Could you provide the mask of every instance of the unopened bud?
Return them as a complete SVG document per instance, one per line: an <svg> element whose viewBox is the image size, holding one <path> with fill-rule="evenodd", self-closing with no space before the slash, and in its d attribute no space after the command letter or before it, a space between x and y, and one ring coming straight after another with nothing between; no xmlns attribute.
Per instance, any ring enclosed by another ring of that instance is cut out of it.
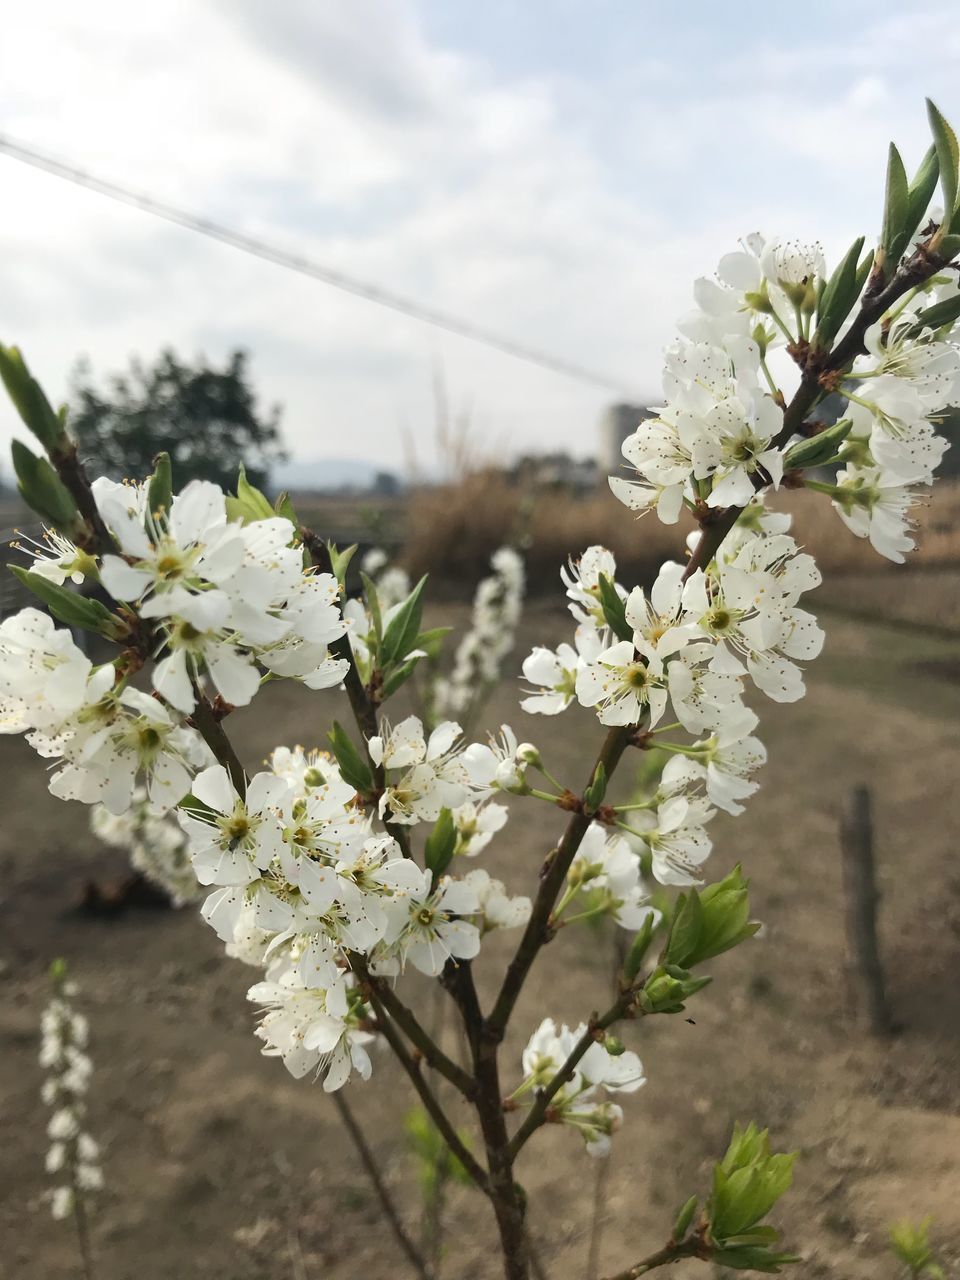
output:
<svg viewBox="0 0 960 1280"><path fill-rule="evenodd" d="M615 1057L622 1055L625 1051L625 1045L617 1036L607 1034L603 1040L604 1047L609 1055Z"/></svg>

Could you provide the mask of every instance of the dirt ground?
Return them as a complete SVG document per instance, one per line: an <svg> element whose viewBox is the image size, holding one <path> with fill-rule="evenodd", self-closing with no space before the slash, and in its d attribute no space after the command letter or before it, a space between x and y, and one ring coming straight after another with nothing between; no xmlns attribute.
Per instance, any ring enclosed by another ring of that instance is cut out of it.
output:
<svg viewBox="0 0 960 1280"><path fill-rule="evenodd" d="M715 982L682 1017L649 1019L623 1034L643 1058L650 1083L625 1103L626 1120L598 1193L605 1215L600 1274L624 1267L665 1241L676 1206L706 1182L735 1118L768 1124L780 1149L800 1148L797 1181L779 1216L788 1245L802 1255L797 1277L895 1278L896 1266L884 1257L886 1226L900 1217L935 1216L935 1241L951 1263L960 1257L960 871L956 859L960 641L830 616L826 653L809 673L809 696L797 706L765 705L762 732L771 752L761 790L743 819L716 821L712 877L741 859L752 879L755 914L767 925L759 940L714 963ZM98 1280L382 1280L408 1274L329 1099L311 1082L292 1082L278 1062L260 1057L245 992L254 972L228 959L194 912L131 912L108 922L80 917L71 908L84 877L118 875L117 855L96 846L83 809L48 797L41 764L19 740L1 739L4 811L0 842L2 1001L0 1005L0 1275L11 1280L53 1280L77 1274L70 1227L52 1222L42 1201L45 1111L39 1100L38 1025L50 959L62 954L84 990L97 1068L90 1100L90 1127L103 1144L107 1189L93 1227ZM864 1032L845 994L837 815L849 787L863 780L873 787L882 888L882 942L900 1035L878 1043ZM528 1147L518 1171L529 1192L532 1232L551 1280L583 1278L597 1168L568 1131L548 1129ZM571 930L557 940L530 983L504 1057L505 1081L518 1080L519 1050L532 1026L547 1014L575 1023L604 1001L610 982L608 942ZM413 1101L405 1079L380 1054L370 1083L349 1090L408 1223L416 1230L418 1200L397 1115ZM338 700L277 685L235 718L252 765L279 741L318 743ZM551 723L522 715L512 679L498 690L486 720L509 720L541 745L555 774L579 782L576 763L599 739L596 721L578 709ZM457 1186L447 1208L444 1280L498 1276L489 1209L477 1194ZM536 801L521 802L485 864L529 892L559 823ZM519 650L564 638L568 621L559 609L535 605L526 617ZM502 965L504 946L488 944L478 964L480 988L488 996ZM428 1011L436 998L425 982L404 989ZM680 1280L708 1274L692 1262L670 1272Z"/></svg>

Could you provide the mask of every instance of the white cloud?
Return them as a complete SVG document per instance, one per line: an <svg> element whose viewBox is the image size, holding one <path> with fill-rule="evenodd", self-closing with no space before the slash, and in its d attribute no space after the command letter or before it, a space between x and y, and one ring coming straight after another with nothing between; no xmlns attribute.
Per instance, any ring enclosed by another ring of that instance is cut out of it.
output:
<svg viewBox="0 0 960 1280"><path fill-rule="evenodd" d="M757 227L820 238L834 254L877 221L886 140L894 132L914 159L926 145L920 98L926 77L946 109L960 51L939 4L910 15L857 19L856 43L763 29L729 55L697 58L653 18L643 48L618 45L617 23L607 13L603 37L615 72L605 77L533 66L507 72L490 56L431 37L424 12L410 0L262 4L257 0L166 0L144 9L106 0L79 8L63 0L36 0L6 24L12 34L0 49L0 111L10 135L393 290L624 379L639 396L656 393L660 349L689 296L689 286L740 233ZM416 324L0 158L5 341L17 340L52 391L61 393L75 356L84 351L104 373L166 344L219 357L234 344L248 346L263 399L284 402L287 441L301 457L373 452L388 466L401 462L400 420L429 436L431 368L441 359L454 397L475 404L477 421L515 449L566 447L588 453L606 394ZM568 20L594 22L590 8ZM15 425L4 405L0 429Z"/></svg>

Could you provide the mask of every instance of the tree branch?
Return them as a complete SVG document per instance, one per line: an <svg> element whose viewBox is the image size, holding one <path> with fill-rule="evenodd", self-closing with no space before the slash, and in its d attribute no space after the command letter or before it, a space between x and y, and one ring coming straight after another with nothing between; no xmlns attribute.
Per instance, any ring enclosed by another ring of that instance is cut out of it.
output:
<svg viewBox="0 0 960 1280"><path fill-rule="evenodd" d="M203 738L220 764L226 768L239 795L243 797L246 791L246 779L243 767L223 727L222 723L216 716L210 703L201 689L195 684L196 705L190 717L190 721Z"/></svg>
<svg viewBox="0 0 960 1280"><path fill-rule="evenodd" d="M343 1123L356 1149L361 1162L373 1186L385 1216L399 1245L416 1273L423 1280L432 1280L431 1274L422 1255L406 1231L388 1190L382 1178L374 1156L354 1115L340 1089L331 1095Z"/></svg>
<svg viewBox="0 0 960 1280"><path fill-rule="evenodd" d="M369 1000L378 1017L378 1028L394 1052L411 1081L425 1108L453 1154L457 1158L476 1185L488 1196L492 1194L488 1174L465 1146L426 1081L399 1031L376 992L370 989Z"/></svg>
<svg viewBox="0 0 960 1280"><path fill-rule="evenodd" d="M707 1261L712 1255L712 1249L700 1237L693 1235L682 1241L672 1241L653 1254L623 1271L606 1278L606 1280L635 1280L660 1267L674 1263L684 1258L699 1258Z"/></svg>
<svg viewBox="0 0 960 1280"><path fill-rule="evenodd" d="M568 871L593 818L581 809L572 814L559 845L544 865L540 884L524 934L509 965L498 997L484 1027L484 1037L497 1043L502 1039L506 1026L527 976L541 948L550 937L548 927L550 916ZM602 765L609 781L630 741L636 726L611 728L590 774L590 781L596 774L597 766Z"/></svg>
<svg viewBox="0 0 960 1280"><path fill-rule="evenodd" d="M477 1088L475 1079L447 1055L420 1024L415 1015L399 998L387 982L370 974L362 957L353 954L351 961L354 971L395 1022L400 1027L428 1065L453 1084L463 1096L472 1101L476 1095Z"/></svg>

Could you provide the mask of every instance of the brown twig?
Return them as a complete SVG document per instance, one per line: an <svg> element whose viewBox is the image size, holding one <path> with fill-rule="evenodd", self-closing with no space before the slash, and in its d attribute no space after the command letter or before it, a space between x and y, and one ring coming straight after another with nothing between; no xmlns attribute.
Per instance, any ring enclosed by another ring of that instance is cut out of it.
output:
<svg viewBox="0 0 960 1280"><path fill-rule="evenodd" d="M384 1214L400 1247L408 1259L413 1269L422 1280L433 1280L424 1258L404 1227L398 1211L381 1175L374 1155L367 1142L360 1126L342 1093L339 1089L331 1095L342 1122L350 1137L377 1196Z"/></svg>
<svg viewBox="0 0 960 1280"><path fill-rule="evenodd" d="M624 1270L606 1278L606 1280L636 1280L654 1270L676 1262L684 1258L694 1258L709 1259L712 1254L712 1249L701 1237L694 1235L682 1241L672 1241L645 1259Z"/></svg>
<svg viewBox="0 0 960 1280"><path fill-rule="evenodd" d="M486 1172L464 1144L424 1078L418 1064L376 993L371 990L369 994L370 1002L378 1016L378 1030L382 1033L410 1079L425 1108L453 1154L460 1162L470 1177L485 1194L491 1195L490 1180Z"/></svg>

